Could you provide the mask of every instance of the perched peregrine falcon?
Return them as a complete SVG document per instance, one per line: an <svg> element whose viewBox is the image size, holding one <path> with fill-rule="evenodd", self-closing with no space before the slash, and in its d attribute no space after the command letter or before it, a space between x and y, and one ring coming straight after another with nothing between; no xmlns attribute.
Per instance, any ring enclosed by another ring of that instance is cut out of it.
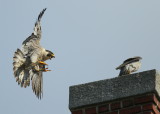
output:
<svg viewBox="0 0 160 114"><path fill-rule="evenodd" d="M132 58L130 58L124 61L123 64L122 64L116 68L116 70L120 69L119 77L120 76L130 74L133 72L136 72L141 66L141 62L140 61L142 58L138 56Z"/></svg>
<svg viewBox="0 0 160 114"><path fill-rule="evenodd" d="M21 49L17 49L15 53L14 52L13 63L13 67L14 75L16 79L16 82L22 86L20 87L25 87L25 88L30 85L30 79L32 83L32 89L36 96L41 99L41 98L43 94L43 72L50 71L49 69L44 66L48 65L43 61L56 57L55 56L52 51L47 50L40 45L41 33L41 27L40 22L43 15L46 9L45 7L40 13L34 27L34 31L27 39L23 41Z"/></svg>

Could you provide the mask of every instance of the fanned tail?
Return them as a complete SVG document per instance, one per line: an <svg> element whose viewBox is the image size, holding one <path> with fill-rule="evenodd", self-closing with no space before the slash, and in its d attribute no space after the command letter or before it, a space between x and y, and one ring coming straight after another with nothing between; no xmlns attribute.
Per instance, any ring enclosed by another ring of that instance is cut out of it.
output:
<svg viewBox="0 0 160 114"><path fill-rule="evenodd" d="M43 71L38 72L30 71L32 83L32 89L36 96L40 99L43 97L43 76L41 75L43 75L42 72Z"/></svg>
<svg viewBox="0 0 160 114"><path fill-rule="evenodd" d="M40 22L43 15L46 10L46 8L41 11L35 24L34 31L34 35L35 35L40 38L41 38L41 26Z"/></svg>

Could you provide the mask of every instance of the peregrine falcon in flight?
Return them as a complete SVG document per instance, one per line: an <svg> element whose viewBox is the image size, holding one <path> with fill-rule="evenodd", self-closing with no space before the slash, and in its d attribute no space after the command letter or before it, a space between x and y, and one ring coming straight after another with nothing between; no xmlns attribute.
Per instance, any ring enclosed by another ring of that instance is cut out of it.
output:
<svg viewBox="0 0 160 114"><path fill-rule="evenodd" d="M133 72L136 72L141 66L141 62L140 61L142 58L138 56L132 58L130 58L124 61L123 64L122 64L116 68L116 70L120 69L119 77L120 76L130 74Z"/></svg>
<svg viewBox="0 0 160 114"><path fill-rule="evenodd" d="M41 27L40 22L43 15L46 10L46 8L41 11L35 24L33 33L25 40L23 41L21 49L17 49L14 54L13 61L13 68L14 74L16 81L20 86L25 88L30 85L30 79L32 83L32 89L36 96L41 99L41 98L43 94L43 72L51 71L46 67L44 66L48 65L43 61L49 60L47 59L55 58L55 57L54 53L48 50L47 50L40 45L41 35Z"/></svg>

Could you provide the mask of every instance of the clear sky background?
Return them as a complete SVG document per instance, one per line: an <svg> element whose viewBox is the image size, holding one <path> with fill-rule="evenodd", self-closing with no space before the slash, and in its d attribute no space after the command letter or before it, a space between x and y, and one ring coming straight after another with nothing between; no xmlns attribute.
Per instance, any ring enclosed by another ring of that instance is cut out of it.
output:
<svg viewBox="0 0 160 114"><path fill-rule="evenodd" d="M160 0L82 0L8 0L0 0L0 56L0 69L1 73L0 80L0 114L71 114L68 108L69 100L69 86L116 77L120 72L114 69L123 62L127 58L135 56L140 56L143 58L140 72L153 69L160 69ZM47 9L42 19L42 30L43 34L41 42L42 46L54 52L57 58L47 61L49 68L53 70L50 72L44 73L44 95L42 100L38 100L32 91L32 87L24 88L19 87L15 80L12 69L12 61L13 54L16 49L21 47L21 44L33 31L34 24L40 11L47 6Z"/></svg>

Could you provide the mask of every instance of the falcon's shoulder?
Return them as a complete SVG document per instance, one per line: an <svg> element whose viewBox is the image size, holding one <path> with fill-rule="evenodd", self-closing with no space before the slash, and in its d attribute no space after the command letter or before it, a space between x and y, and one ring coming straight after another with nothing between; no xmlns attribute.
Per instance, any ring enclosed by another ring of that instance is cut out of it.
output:
<svg viewBox="0 0 160 114"><path fill-rule="evenodd" d="M35 40L36 40L40 39L35 35L34 34L33 32L28 38L25 38L27 39L23 41L22 45L26 45L26 44Z"/></svg>
<svg viewBox="0 0 160 114"><path fill-rule="evenodd" d="M25 55L29 55L37 49L42 47L40 45L40 40L37 36L32 33L27 39L23 41L22 46L22 48L21 49L24 54Z"/></svg>

